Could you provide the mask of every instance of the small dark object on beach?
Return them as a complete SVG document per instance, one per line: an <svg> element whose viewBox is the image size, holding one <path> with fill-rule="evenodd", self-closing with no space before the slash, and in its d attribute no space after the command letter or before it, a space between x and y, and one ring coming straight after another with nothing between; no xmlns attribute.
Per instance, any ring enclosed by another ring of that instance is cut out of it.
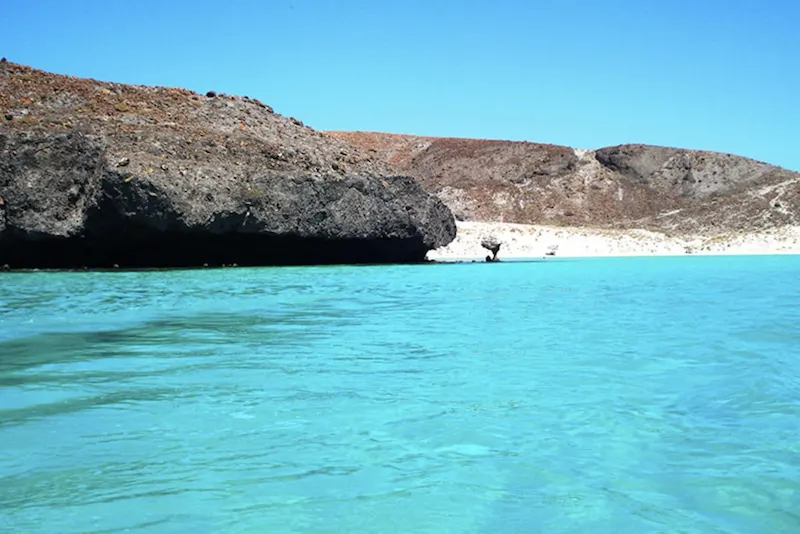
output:
<svg viewBox="0 0 800 534"><path fill-rule="evenodd" d="M10 121L14 118L12 114L8 113L4 115L5 120Z"/></svg>
<svg viewBox="0 0 800 534"><path fill-rule="evenodd" d="M3 57L0 59L0 63L5 63L7 62L7 58L6 57Z"/></svg>
<svg viewBox="0 0 800 534"><path fill-rule="evenodd" d="M213 98L217 96L217 93L214 91L209 91L206 93L206 97Z"/></svg>
<svg viewBox="0 0 800 534"><path fill-rule="evenodd" d="M493 236L484 237L481 242L481 246L486 249L493 253L491 258L487 256L487 261L497 261L497 255L502 244L500 240Z"/></svg>

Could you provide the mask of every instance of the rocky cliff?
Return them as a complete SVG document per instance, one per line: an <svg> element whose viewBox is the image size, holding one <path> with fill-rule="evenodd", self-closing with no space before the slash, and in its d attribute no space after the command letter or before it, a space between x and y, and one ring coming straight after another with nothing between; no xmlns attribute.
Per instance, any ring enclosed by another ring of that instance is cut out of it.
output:
<svg viewBox="0 0 800 534"><path fill-rule="evenodd" d="M746 158L710 152L640 145L627 145L588 151L536 143L437 138L358 132L329 132L330 137L346 141L385 161L400 171L417 177L425 189L443 199L459 219L622 229L635 227L661 231L709 234L731 231L761 231L783 226L800 224L800 174Z"/></svg>
<svg viewBox="0 0 800 534"><path fill-rule="evenodd" d="M300 121L278 115L269 107L255 99L217 94L200 95L187 90L123 85L51 74L3 61L0 65L0 263L17 267L149 267L235 264L248 265L408 262L423 261L427 250L447 244L456 236L453 215L437 197L426 194L414 179L399 173L374 155L305 127Z"/></svg>

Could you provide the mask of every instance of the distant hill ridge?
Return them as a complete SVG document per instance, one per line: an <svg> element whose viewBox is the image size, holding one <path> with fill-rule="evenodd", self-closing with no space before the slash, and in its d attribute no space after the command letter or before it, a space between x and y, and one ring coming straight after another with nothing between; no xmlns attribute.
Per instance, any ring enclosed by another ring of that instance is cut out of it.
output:
<svg viewBox="0 0 800 534"><path fill-rule="evenodd" d="M330 136L361 148L387 162L399 171L416 177L427 191L440 197L460 220L488 221L614 228L643 228L662 231L710 234L733 231L761 231L800 223L800 173L737 156L712 152L643 145L624 145L593 150L580 150L562 146L524 142L428 137L366 132L326 132Z"/></svg>

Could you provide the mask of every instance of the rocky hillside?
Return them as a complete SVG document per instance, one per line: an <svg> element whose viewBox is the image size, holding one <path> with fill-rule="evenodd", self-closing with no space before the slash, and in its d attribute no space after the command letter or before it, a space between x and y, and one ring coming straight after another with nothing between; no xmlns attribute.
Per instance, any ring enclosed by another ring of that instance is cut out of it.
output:
<svg viewBox="0 0 800 534"><path fill-rule="evenodd" d="M242 265L422 261L427 251L450 242L456 234L453 216L442 202L422 190L414 179L399 174L374 154L312 130L296 119L280 116L258 100L209 92L203 96L187 90L124 85L51 74L4 61L0 62L0 263L16 267L135 267L237 264Z"/></svg>
<svg viewBox="0 0 800 534"><path fill-rule="evenodd" d="M558 146L533 143L421 137L363 132L329 132L330 137L346 141L385 161L400 171L417 177L427 191L440 197L461 220L494 221L613 228L641 228L671 232L710 234L732 231L753 231L800 224L800 174L737 156L708 152L640 145L627 145L587 151Z"/></svg>

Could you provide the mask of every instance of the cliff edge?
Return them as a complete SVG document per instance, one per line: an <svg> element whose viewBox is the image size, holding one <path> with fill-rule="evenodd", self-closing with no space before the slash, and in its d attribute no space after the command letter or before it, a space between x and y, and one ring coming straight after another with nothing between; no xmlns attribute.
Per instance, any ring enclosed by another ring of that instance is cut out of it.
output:
<svg viewBox="0 0 800 534"><path fill-rule="evenodd" d="M452 212L437 198L425 192L413 178L401 174L372 154L310 129L297 120L279 115L256 99L211 93L200 95L187 90L125 85L52 74L4 61L0 63L0 263L20 268L215 266L224 264L257 265L409 262L423 261L427 251L447 244L456 236Z"/></svg>

